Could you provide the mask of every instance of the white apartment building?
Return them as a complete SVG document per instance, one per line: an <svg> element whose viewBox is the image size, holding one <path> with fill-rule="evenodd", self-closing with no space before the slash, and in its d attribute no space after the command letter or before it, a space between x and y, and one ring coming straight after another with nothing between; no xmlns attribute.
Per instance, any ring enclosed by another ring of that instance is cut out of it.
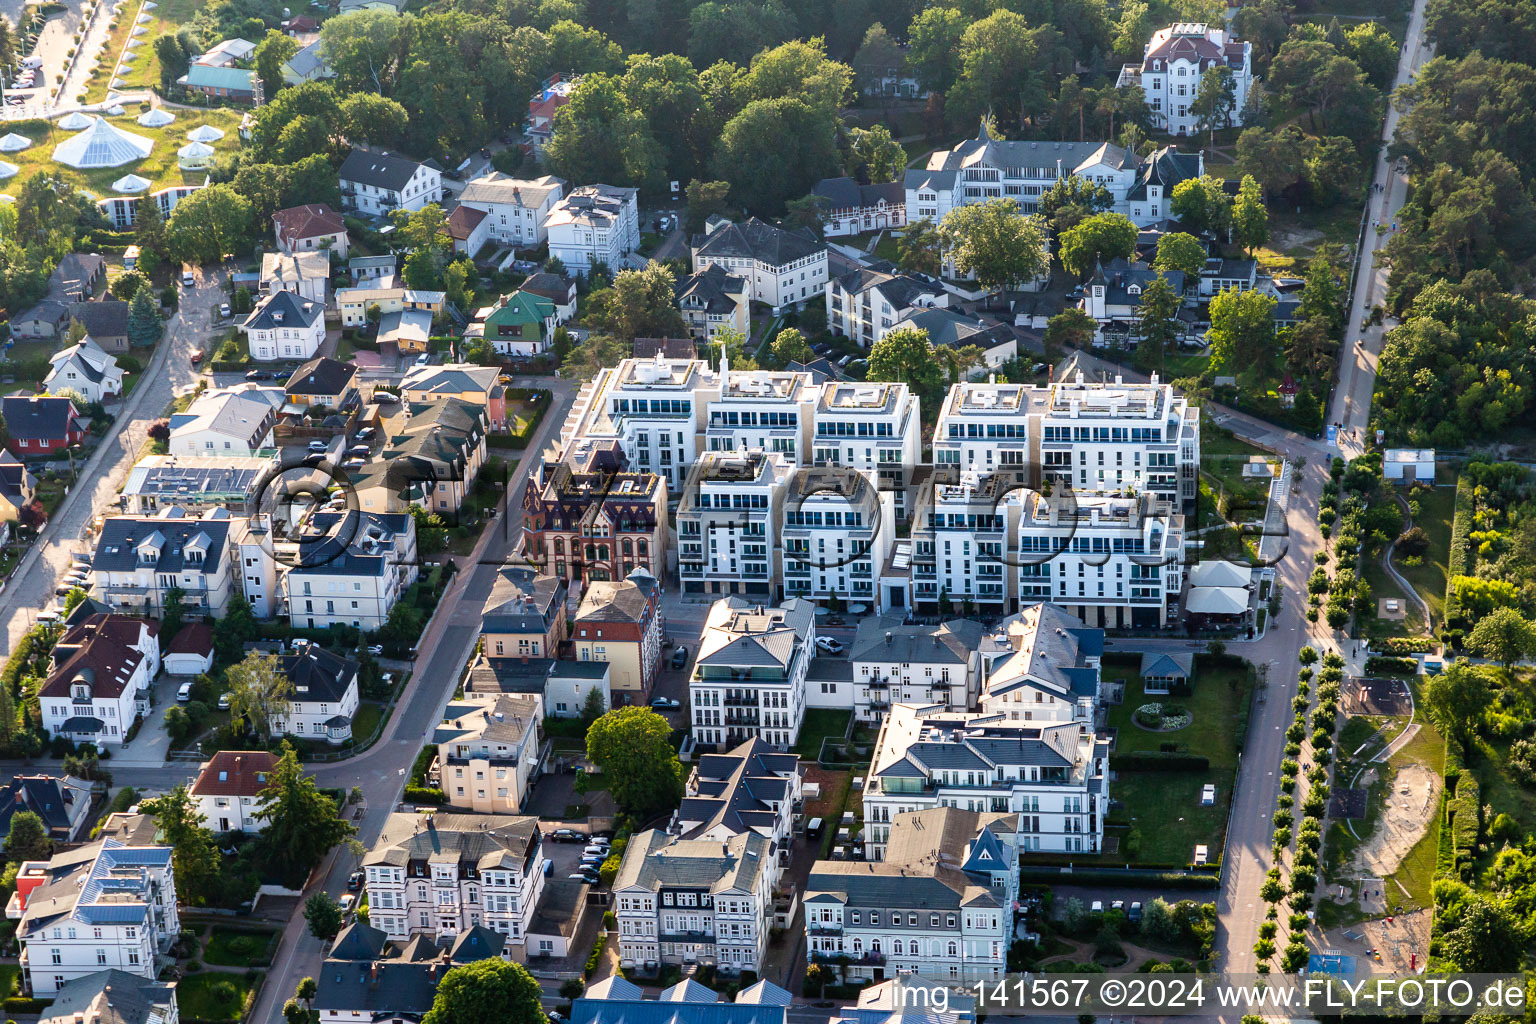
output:
<svg viewBox="0 0 1536 1024"><path fill-rule="evenodd" d="M777 556L786 495L796 471L781 453L755 450L740 452L703 452L690 475L677 511L679 581L684 593L753 594L766 598L775 593L779 578Z"/></svg>
<svg viewBox="0 0 1536 1024"><path fill-rule="evenodd" d="M232 528L231 545L232 572L239 574L238 583L256 618L267 619L278 615L283 596L282 581L274 551L270 518L265 514L252 516L246 520L235 522Z"/></svg>
<svg viewBox="0 0 1536 1024"><path fill-rule="evenodd" d="M1252 44L1236 39L1228 29L1203 23L1181 22L1159 29L1145 46L1142 63L1123 65L1116 84L1117 88L1133 87L1143 90L1155 127L1170 134L1181 136L1194 134L1201 130L1198 119L1191 109L1204 73L1211 68L1226 67L1233 75L1234 99L1226 125L1240 125L1254 79L1252 64Z"/></svg>
<svg viewBox="0 0 1536 1024"><path fill-rule="evenodd" d="M354 148L338 170L343 207L365 215L384 216L398 209L414 212L441 200L443 194L441 170L430 164L418 162L409 158L359 146Z"/></svg>
<svg viewBox="0 0 1536 1024"><path fill-rule="evenodd" d="M282 581L290 624L302 628L325 628L336 622L367 631L381 629L398 599L417 580L419 564L414 517L403 513L378 513L351 510L312 514L299 534L297 556Z"/></svg>
<svg viewBox="0 0 1536 1024"><path fill-rule="evenodd" d="M1089 495L1047 497L1024 491L1017 523L1018 599L1025 604L1046 599L1060 605L1089 625L1139 627L1167 625L1170 601L1177 601L1183 578L1184 517L1149 493L1133 497Z"/></svg>
<svg viewBox="0 0 1536 1024"><path fill-rule="evenodd" d="M442 788L451 806L481 814L517 814L521 809L528 786L538 770L541 742L542 700L536 696L478 692L450 702L431 738L437 749L436 768Z"/></svg>
<svg viewBox="0 0 1536 1024"><path fill-rule="evenodd" d="M1041 603L1030 605L1004 622L1002 636L1012 653L996 661L989 670L979 701L980 710L1012 721L1060 723L1079 722L1093 729L1095 712L1100 699L1100 672L1104 641L1103 629L1091 629L1057 605Z"/></svg>
<svg viewBox="0 0 1536 1024"><path fill-rule="evenodd" d="M912 506L913 472L920 463L922 450L920 402L904 382L829 382L822 385L816 406L811 459L814 466L841 467L874 476L880 490L891 495L896 516L904 519Z"/></svg>
<svg viewBox="0 0 1536 1024"><path fill-rule="evenodd" d="M810 373L766 370L730 371L727 360L722 360L720 393L707 406L705 441L709 452L744 452L751 449L780 453L790 465L801 465L810 448L811 427L821 390Z"/></svg>
<svg viewBox="0 0 1536 1024"><path fill-rule="evenodd" d="M245 383L228 388L215 389L198 396L184 411L170 415L170 454L200 456L227 455L241 457L255 456L263 449L273 448L273 428L286 398L283 388Z"/></svg>
<svg viewBox="0 0 1536 1024"><path fill-rule="evenodd" d="M157 955L168 953L180 933L171 848L162 846L129 846L110 838L60 853L46 861L27 861L19 864L15 889L6 908L6 917L18 921L16 937L21 946L20 968L34 998L51 998L64 984L110 968L150 980L158 976Z"/></svg>
<svg viewBox="0 0 1536 1024"><path fill-rule="evenodd" d="M847 967L849 977L863 981L904 975L941 983L971 983L1002 978L1005 971L1018 881L1018 815L941 806L898 815L886 831L885 858L877 863L838 860L816 861L804 890L807 962Z"/></svg>
<svg viewBox="0 0 1536 1024"><path fill-rule="evenodd" d="M124 372L115 357L105 352L87 335L75 344L61 350L49 357L50 369L43 382L45 391L54 394L69 391L77 392L89 402L107 401L123 393L124 385Z"/></svg>
<svg viewBox="0 0 1536 1024"><path fill-rule="evenodd" d="M637 190L598 184L574 188L549 208L542 225L549 247L549 257L560 260L569 274L586 275L594 264L603 264L615 273L622 268L624 258L638 249L640 241Z"/></svg>
<svg viewBox="0 0 1536 1024"><path fill-rule="evenodd" d="M698 272L713 264L747 281L749 300L767 304L777 310L817 299L824 291L828 277L826 244L808 230L789 231L766 224L754 217L740 224L712 217L704 235L693 240L692 247L693 271Z"/></svg>
<svg viewBox="0 0 1536 1024"><path fill-rule="evenodd" d="M138 716L150 714L150 688L161 667L160 649L156 623L126 616L97 613L69 629L53 648L51 669L38 693L43 729L51 736L62 736L77 742L91 742L102 748L121 745Z"/></svg>
<svg viewBox="0 0 1536 1024"><path fill-rule="evenodd" d="M1150 179L1158 197L1168 197L1178 180L1203 173L1203 157L1190 153L1187 160L1158 160L1166 151L1145 159L1113 143L1029 141L1007 141L992 138L984 125L975 139L962 141L951 150L932 153L926 168L906 171L904 179L908 220L927 219L937 223L956 207L1001 197L1015 200L1024 214L1038 213L1040 196L1060 178L1074 175L1103 186L1111 193L1113 211L1123 213L1142 227L1168 216L1166 203L1154 198L1147 185ZM1173 181L1170 172L1182 175Z"/></svg>
<svg viewBox="0 0 1536 1024"><path fill-rule="evenodd" d="M785 597L801 597L824 603L835 596L847 606L872 605L878 600L876 581L889 556L896 537L893 494L879 489L873 473L829 468L817 468L794 474L785 493L778 546L781 553L780 587Z"/></svg>
<svg viewBox="0 0 1536 1024"><path fill-rule="evenodd" d="M325 339L324 305L291 291L276 290L262 299L240 327L247 337L251 358L256 361L307 360L316 355Z"/></svg>
<svg viewBox="0 0 1536 1024"><path fill-rule="evenodd" d="M419 934L436 941L451 939L473 927L484 926L505 936L515 955L521 952L545 881L542 834L536 817L497 815L475 815L441 812L434 814L396 813L389 817L377 843L362 860L372 925L397 942Z"/></svg>
<svg viewBox="0 0 1536 1024"><path fill-rule="evenodd" d="M670 359L659 355L650 359L624 359L617 367L601 370L590 384L582 389L561 432L562 443L578 438L593 441L615 440L620 444L630 470L653 473L663 478L673 495L680 492L699 455L707 406L720 393L719 377L702 359ZM553 452L546 461L557 461Z"/></svg>
<svg viewBox="0 0 1536 1024"><path fill-rule="evenodd" d="M183 602L189 613L217 618L223 616L231 595L234 576L231 564L230 539L237 527L224 509L212 509L199 518L188 517L180 508L172 506L153 516L108 516L98 533L92 562L94 577L92 595L115 609L153 616L161 615L168 592L175 587L183 591Z"/></svg>
<svg viewBox="0 0 1536 1024"><path fill-rule="evenodd" d="M879 722L895 703L940 705L951 711L969 711L979 691L983 665L984 627L970 619L955 619L936 626L902 624L874 617L862 619L848 655L852 665L854 714L860 721Z"/></svg>
<svg viewBox="0 0 1536 1024"><path fill-rule="evenodd" d="M664 964L702 964L730 974L760 970L770 930L772 894L770 841L756 832L739 833L725 840L681 840L660 830L650 830L631 837L612 887L622 967L647 969Z"/></svg>
<svg viewBox="0 0 1536 1024"><path fill-rule="evenodd" d="M980 609L993 614L1005 610L1012 595L1013 572L1009 569L1010 540L1016 531L1020 491L1003 475L966 470L937 477L920 495L911 533L913 551L911 564L912 598L916 606L943 608L946 601L955 608Z"/></svg>
<svg viewBox="0 0 1536 1024"><path fill-rule="evenodd" d="M753 603L736 595L715 602L709 611L689 687L693 734L699 742L730 748L756 738L781 751L795 745L803 719L806 700L805 677L813 656L813 604L792 598L776 608Z"/></svg>
<svg viewBox="0 0 1536 1024"><path fill-rule="evenodd" d="M276 735L289 735L312 740L322 740L336 747L353 738L352 723L359 706L358 663L325 650L313 642L294 652L281 655L279 661L281 670L292 686L286 713L274 713L271 718L271 730Z"/></svg>
<svg viewBox="0 0 1536 1024"><path fill-rule="evenodd" d="M1022 384L997 383L991 380L962 382L949 389L935 425L932 442L935 470L951 475L970 472L993 476L1012 486L1026 485L1033 479L1030 437L1031 414L1038 415L1046 396L1042 389Z"/></svg>
<svg viewBox="0 0 1536 1024"><path fill-rule="evenodd" d="M546 240L545 220L550 211L563 196L566 183L563 179L548 175L528 180L517 179L493 170L467 181L459 198L460 206L485 212L489 238L499 243L519 247L536 247Z"/></svg>
<svg viewBox="0 0 1536 1024"><path fill-rule="evenodd" d="M187 789L208 828L219 833L235 831L257 833L264 827L264 820L256 814L261 794L278 762L277 756L269 751L219 751L208 761L200 764L198 776Z"/></svg>
<svg viewBox="0 0 1536 1024"><path fill-rule="evenodd" d="M949 294L942 285L910 274L895 275L865 267L829 279L825 295L828 328L851 339L868 348L901 322L908 311L919 308L948 307Z"/></svg>
<svg viewBox="0 0 1536 1024"><path fill-rule="evenodd" d="M260 291L265 294L287 291L324 307L329 295L331 265L329 253L325 251L302 251L294 254L271 252L263 254L259 284Z"/></svg>
<svg viewBox="0 0 1536 1024"><path fill-rule="evenodd" d="M803 796L798 757L794 753L776 752L760 739L751 739L726 752L701 755L689 776L679 808L675 812L667 830L682 839L727 842L731 837L750 831L769 840L770 885L776 885L783 868L790 862L794 813Z"/></svg>
<svg viewBox="0 0 1536 1024"><path fill-rule="evenodd" d="M1104 819L1108 811L1108 741L1096 739L1091 729L1079 723L1035 723L1010 721L998 715L970 712L947 712L939 705L895 704L882 723L863 797L867 857L882 860L896 820L907 812L941 806L1019 814L1020 852L1097 853L1102 847Z"/></svg>

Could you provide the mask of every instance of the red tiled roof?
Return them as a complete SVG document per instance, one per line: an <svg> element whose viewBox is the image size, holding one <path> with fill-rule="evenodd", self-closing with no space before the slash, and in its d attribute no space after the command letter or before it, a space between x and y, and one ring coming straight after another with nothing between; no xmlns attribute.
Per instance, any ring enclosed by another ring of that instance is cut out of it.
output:
<svg viewBox="0 0 1536 1024"><path fill-rule="evenodd" d="M219 751L203 768L190 791L194 795L237 796L256 796L263 790L278 761L277 756L267 751Z"/></svg>
<svg viewBox="0 0 1536 1024"><path fill-rule="evenodd" d="M78 679L86 682L93 697L115 699L121 695L144 657L144 653L131 645L139 640L142 630L148 625L152 635L158 624L119 615L95 614L66 633L55 648L57 667L48 677L40 692L43 697L69 697L71 684Z"/></svg>
<svg viewBox="0 0 1536 1024"><path fill-rule="evenodd" d="M273 220L283 235L289 238L303 238L340 233L346 229L342 217L325 204L306 204L277 211L273 215Z"/></svg>
<svg viewBox="0 0 1536 1024"><path fill-rule="evenodd" d="M188 623L175 635L165 653L170 654L187 654L206 655L213 650L213 629L206 623Z"/></svg>
<svg viewBox="0 0 1536 1024"><path fill-rule="evenodd" d="M446 221L446 229L451 238L461 241L467 240L476 227L488 216L485 211L460 205L456 208Z"/></svg>

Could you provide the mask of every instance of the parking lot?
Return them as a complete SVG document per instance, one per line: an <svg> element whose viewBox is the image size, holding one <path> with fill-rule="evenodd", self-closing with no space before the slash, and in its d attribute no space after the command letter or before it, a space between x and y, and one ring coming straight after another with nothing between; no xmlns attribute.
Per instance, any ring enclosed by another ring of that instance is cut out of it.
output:
<svg viewBox="0 0 1536 1024"><path fill-rule="evenodd" d="M553 866L550 870L550 878L562 879L577 870L581 862L586 842L559 841L550 839L550 835L557 829L571 827L567 822L554 819L544 819L539 823L545 835L543 853Z"/></svg>

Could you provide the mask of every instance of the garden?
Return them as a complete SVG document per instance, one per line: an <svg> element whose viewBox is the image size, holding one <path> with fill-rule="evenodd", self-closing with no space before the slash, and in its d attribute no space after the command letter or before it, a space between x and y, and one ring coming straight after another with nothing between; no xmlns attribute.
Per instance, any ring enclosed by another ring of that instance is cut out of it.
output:
<svg viewBox="0 0 1536 1024"><path fill-rule="evenodd" d="M256 970L243 973L219 971L215 972L203 971L188 974L179 981L176 990L178 1007L183 1020L217 1022L241 1020L252 1003L264 975Z"/></svg>

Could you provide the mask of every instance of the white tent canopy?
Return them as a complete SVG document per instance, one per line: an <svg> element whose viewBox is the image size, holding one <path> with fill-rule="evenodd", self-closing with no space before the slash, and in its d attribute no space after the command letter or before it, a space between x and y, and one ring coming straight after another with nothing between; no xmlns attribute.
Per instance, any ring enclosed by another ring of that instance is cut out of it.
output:
<svg viewBox="0 0 1536 1024"><path fill-rule="evenodd" d="M1188 571L1187 576L1190 587L1243 587L1252 582L1252 571L1249 567L1226 560L1208 560L1199 563Z"/></svg>
<svg viewBox="0 0 1536 1024"><path fill-rule="evenodd" d="M1188 612L1197 614L1240 615L1247 610L1249 602L1249 593L1245 588L1223 587L1199 587L1189 589L1184 606Z"/></svg>
<svg viewBox="0 0 1536 1024"><path fill-rule="evenodd" d="M153 182L134 174L129 174L112 183L112 188L115 192L130 194L143 192L150 188Z"/></svg>
<svg viewBox="0 0 1536 1024"><path fill-rule="evenodd" d="M27 149L33 144L31 138L15 133L9 133L0 138L0 152L17 152Z"/></svg>
<svg viewBox="0 0 1536 1024"><path fill-rule="evenodd" d="M171 124L176 120L175 115L161 108L155 108L142 113L137 119L137 123L145 127L156 128Z"/></svg>
<svg viewBox="0 0 1536 1024"><path fill-rule="evenodd" d="M5 161L0 161L0 179L7 179L16 175L20 171L18 166Z"/></svg>
<svg viewBox="0 0 1536 1024"><path fill-rule="evenodd" d="M92 119L80 111L74 111L61 118L56 124L60 129L68 131L80 131L92 126Z"/></svg>
<svg viewBox="0 0 1536 1024"><path fill-rule="evenodd" d="M212 143L225 137L224 131L210 125L202 125L189 132L187 138L193 142L200 143Z"/></svg>
<svg viewBox="0 0 1536 1024"><path fill-rule="evenodd" d="M117 128L98 115L89 129L56 146L53 152L53 160L67 166L84 169L119 166L146 158L153 148L152 140Z"/></svg>
<svg viewBox="0 0 1536 1024"><path fill-rule="evenodd" d="M113 105L106 110L106 113L110 116L123 116L127 111L120 105Z"/></svg>

